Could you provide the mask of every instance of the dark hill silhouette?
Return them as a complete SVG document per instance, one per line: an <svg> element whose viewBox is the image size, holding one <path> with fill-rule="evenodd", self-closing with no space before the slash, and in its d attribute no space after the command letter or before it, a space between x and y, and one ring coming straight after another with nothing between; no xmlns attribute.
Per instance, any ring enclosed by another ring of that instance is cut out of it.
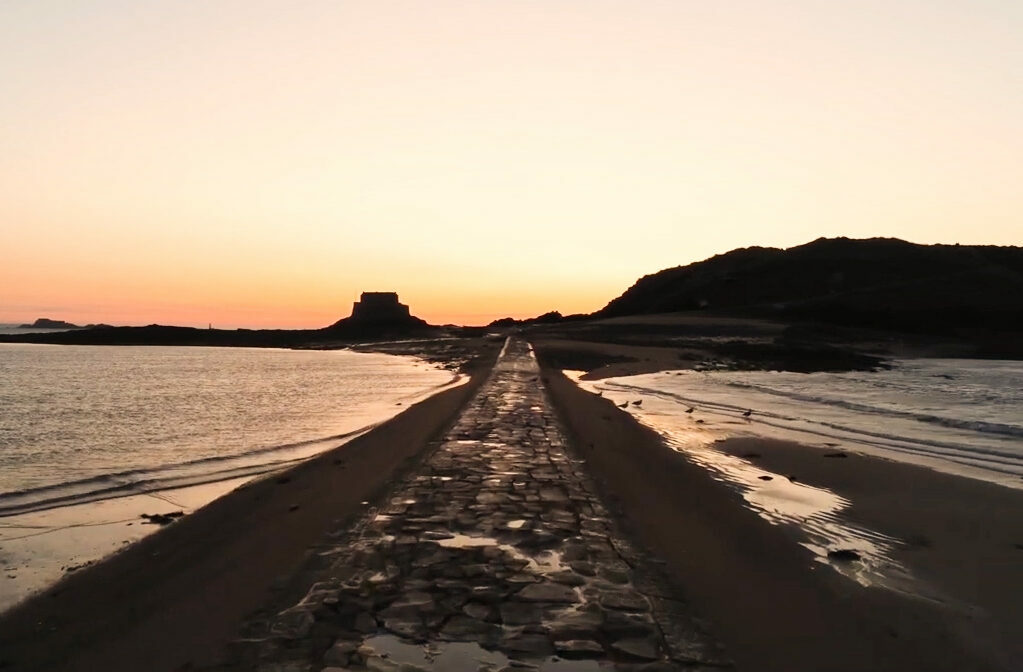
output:
<svg viewBox="0 0 1023 672"><path fill-rule="evenodd" d="M1023 247L948 245L921 245L890 238L863 239L822 239L788 249L754 247L739 249L685 266L672 268L644 277L593 316L602 317L703 310L792 319L803 319L873 328L940 333L966 329L1023 330Z"/></svg>

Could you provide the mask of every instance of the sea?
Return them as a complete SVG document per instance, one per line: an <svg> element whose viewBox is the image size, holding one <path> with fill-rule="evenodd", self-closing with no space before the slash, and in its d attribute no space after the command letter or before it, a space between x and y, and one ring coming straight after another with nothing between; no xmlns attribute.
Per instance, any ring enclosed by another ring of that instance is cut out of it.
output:
<svg viewBox="0 0 1023 672"><path fill-rule="evenodd" d="M396 414L409 404L456 382L457 375L411 357L355 352L241 348L96 346L0 344L0 516L267 473L326 450Z"/></svg>
<svg viewBox="0 0 1023 672"><path fill-rule="evenodd" d="M973 478L1023 490L1023 362L950 359L906 359L892 361L890 370L811 374L759 371L674 371L589 381L579 372L566 372L586 389L606 397L660 434L671 447L740 494L746 507L773 525L784 526L819 561L857 583L942 600L899 560L903 541L853 522L848 513L853 503L839 493L766 470L753 456L739 457L718 449L719 443L733 436L764 437L795 441L823 454L860 453L913 464L962 477ZM855 552L858 562L835 560L834 552Z"/></svg>
<svg viewBox="0 0 1023 672"><path fill-rule="evenodd" d="M955 359L904 359L892 361L890 370L808 374L771 371L677 371L601 380L590 386L624 402L642 399L642 416L651 425L664 424L670 418L687 418L690 428L713 434L768 436L827 447L845 447L891 459L921 464L943 471L1023 487L1023 361ZM701 419L700 428L692 424Z"/></svg>
<svg viewBox="0 0 1023 672"><path fill-rule="evenodd" d="M68 575L160 529L146 517L156 514L186 515L247 482L340 445L392 417L414 402L465 381L464 377L412 357L353 352L241 348L95 346L0 344L0 612Z"/></svg>

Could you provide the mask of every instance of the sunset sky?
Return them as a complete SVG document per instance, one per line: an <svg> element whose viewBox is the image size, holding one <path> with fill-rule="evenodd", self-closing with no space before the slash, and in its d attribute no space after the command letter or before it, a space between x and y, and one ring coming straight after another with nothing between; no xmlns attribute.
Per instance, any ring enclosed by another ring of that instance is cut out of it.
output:
<svg viewBox="0 0 1023 672"><path fill-rule="evenodd" d="M164 323L234 327L319 327L347 314L359 291L392 290L429 322L485 323L496 317L592 311L618 295L642 275L748 245L791 246L822 236L895 236L918 242L1023 244L1023 3L1018 0L836 0L628 1L584 0L262 1L29 0L0 2L0 322L22 322L44 316L77 322Z"/></svg>

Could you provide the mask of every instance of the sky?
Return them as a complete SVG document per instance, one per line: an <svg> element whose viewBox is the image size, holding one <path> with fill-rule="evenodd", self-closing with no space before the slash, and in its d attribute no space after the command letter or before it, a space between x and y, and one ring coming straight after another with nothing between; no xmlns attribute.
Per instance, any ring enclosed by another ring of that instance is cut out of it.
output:
<svg viewBox="0 0 1023 672"><path fill-rule="evenodd" d="M824 236L892 236L922 243L1023 245L1023 4L1015 0L732 0L728 1L492 0L459 1L257 0L0 0L0 322L30 321L43 316L77 322L245 327L320 327L346 315L361 291L397 291L415 314L434 323L482 324L499 317L595 311L641 276L749 245L790 247Z"/></svg>

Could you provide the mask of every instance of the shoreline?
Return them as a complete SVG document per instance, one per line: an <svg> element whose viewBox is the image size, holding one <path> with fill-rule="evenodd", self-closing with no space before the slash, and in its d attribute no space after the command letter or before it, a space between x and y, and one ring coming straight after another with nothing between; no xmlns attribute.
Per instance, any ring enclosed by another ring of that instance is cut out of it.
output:
<svg viewBox="0 0 1023 672"><path fill-rule="evenodd" d="M158 531L162 526L143 517L150 515L174 515L179 512L186 516L259 476L248 476L239 478L220 479L210 482L66 505L0 517L0 542L5 552L5 579L0 592L0 615L54 586L66 576L103 561L129 544L137 542Z"/></svg>
<svg viewBox="0 0 1023 672"><path fill-rule="evenodd" d="M697 614L707 619L712 632L735 659L739 669L774 670L1007 670L1023 659L1010 636L1020 619L1009 598L1023 573L1008 564L1001 575L989 577L989 586L1002 586L1004 597L987 605L996 613L989 619L973 608L962 608L877 587L864 587L824 565L784 526L772 525L747 505L739 489L668 446L661 436L606 400L579 387L555 368L544 368L544 379L569 433L609 500L646 548L660 557ZM886 480L890 500L875 500L875 518L900 521L899 528L919 523L941 526L944 520L926 509L928 502L947 495L946 479L964 480L904 464L889 472L888 462L864 457L830 461L802 445L785 443L789 468L806 472L806 481L824 483L823 476L810 476L811 466L835 468L860 461L870 473L856 475L857 493L842 485L852 497L855 520L868 520L856 503L869 497L872 486ZM1023 493L994 485L963 486L996 498L1002 494L1015 508L1001 508L1003 520L988 521L984 506L970 507L974 515L962 514L985 530L989 524L1011 525L1004 514L1023 505ZM969 541L964 536L960 555L933 559L936 588L953 592L947 578L959 571L957 561L970 553ZM736 452L768 454L773 443L764 439L743 438ZM918 487L900 498L898 487L913 472ZM985 574L985 562L979 558L961 574ZM1023 552L1010 546L1001 557L1004 562ZM914 568L913 550L898 558ZM961 502L958 496L944 504L951 511ZM990 600L993 596L977 592L972 597ZM941 544L952 543L957 533L951 533ZM895 502L901 502L902 511L890 511Z"/></svg>
<svg viewBox="0 0 1023 672"><path fill-rule="evenodd" d="M404 469L418 461L432 440L441 433L488 375L496 350L492 345L464 368L470 381L407 407L400 414L340 447L318 455L290 469L248 483L193 513L91 566L78 571L0 615L0 665L20 670L174 670L186 665L210 665L221 659L244 617L266 602L305 561L306 552L336 520L357 514Z"/></svg>
<svg viewBox="0 0 1023 672"><path fill-rule="evenodd" d="M633 410L666 420L655 423L660 430L678 431L705 444L715 438L748 435L747 429L754 429L758 437L857 452L952 475L1023 490L1023 453L1018 449L1023 436L1017 422L983 417L975 421L971 415L946 416L937 410L894 410L881 404L876 408L859 408L857 404L871 401L834 402L835 395L801 397L795 379L808 372L784 369L706 368L668 348L597 343L577 343L556 339L537 340L538 352L549 369L562 370L583 387L623 402L648 396L647 405ZM896 376L904 371L934 372L936 366L959 366L988 360L953 360L916 354L891 359L883 370L862 373L864 382L877 376L881 384L897 387L902 383ZM744 371L761 378L704 385L704 376L742 376ZM662 399L698 410L696 416L674 415L660 404ZM784 381L778 391L770 390L774 373ZM795 405L799 399L808 400L806 415ZM626 351L632 355L628 361L612 361ZM969 413L978 409L966 406L951 412ZM808 373L854 373L812 370ZM747 408L755 415L750 419L744 418ZM808 377L809 388L819 383ZM1013 365L1012 359L994 363ZM842 417L842 409L853 409ZM689 374L695 378L674 378ZM697 426L688 421L697 417ZM945 373L934 377L949 378Z"/></svg>
<svg viewBox="0 0 1023 672"><path fill-rule="evenodd" d="M397 405L373 403L351 416L368 424L332 436L254 449L247 452L204 458L178 464L143 467L123 472L99 474L77 481L50 484L0 494L0 614L55 584L65 576L95 563L158 530L172 519L159 520L160 516L187 516L246 482L282 472L320 454L337 449L394 417L400 409L468 383L468 376L433 362L432 366L445 369L449 380L403 397ZM404 352L399 358L413 357L420 365L431 363Z"/></svg>

